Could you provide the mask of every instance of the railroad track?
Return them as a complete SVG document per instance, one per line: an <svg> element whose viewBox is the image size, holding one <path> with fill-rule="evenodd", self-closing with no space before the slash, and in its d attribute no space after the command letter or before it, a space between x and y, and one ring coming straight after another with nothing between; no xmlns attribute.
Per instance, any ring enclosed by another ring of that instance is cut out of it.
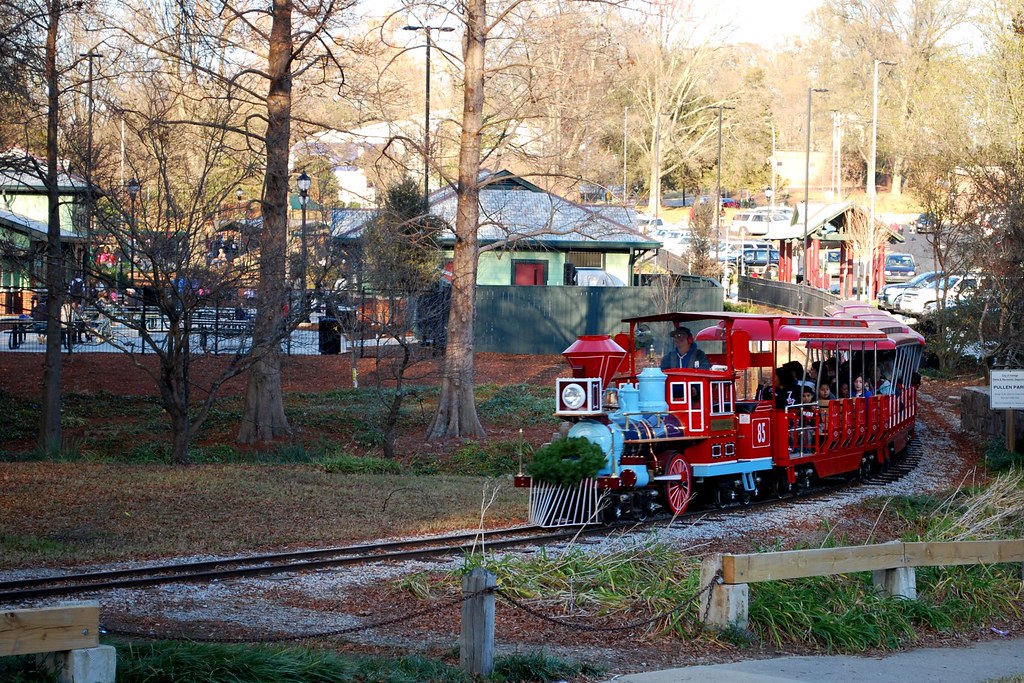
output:
<svg viewBox="0 0 1024 683"><path fill-rule="evenodd" d="M543 545L632 528L644 528L665 521L664 515L643 523L629 522L613 525L548 529L532 526L413 539L279 553L271 553L203 561L165 564L138 568L109 570L5 581L0 582L0 604L38 598L61 596L123 588L139 588L163 584L186 582L209 582L243 577L291 573L385 561L404 561L442 557L487 549L503 549L526 545ZM905 456L888 467L867 477L814 488L799 495L759 499L747 504L700 508L688 511L673 521L672 526L695 525L724 521L728 516L764 506L780 504L799 505L813 504L856 483L872 486L880 486L899 480L914 469L922 457L921 445L914 439Z"/></svg>
<svg viewBox="0 0 1024 683"><path fill-rule="evenodd" d="M405 561L465 553L484 548L505 548L528 544L542 544L567 540L579 534L579 529L543 529L539 527L516 527L499 530L311 550L263 554L194 562L174 563L137 568L78 573L0 582L0 603L122 588L137 588L177 582L207 582L242 577L289 573L391 560Z"/></svg>

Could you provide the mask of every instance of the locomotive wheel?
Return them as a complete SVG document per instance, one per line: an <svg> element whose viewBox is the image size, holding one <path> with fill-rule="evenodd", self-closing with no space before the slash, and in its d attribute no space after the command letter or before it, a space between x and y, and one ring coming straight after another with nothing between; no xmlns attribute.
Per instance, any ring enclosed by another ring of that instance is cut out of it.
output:
<svg viewBox="0 0 1024 683"><path fill-rule="evenodd" d="M677 515L685 511L693 495L692 486L692 470L681 454L671 452L666 455L664 470L665 475L680 475L680 480L665 482L664 494L667 508L672 515Z"/></svg>

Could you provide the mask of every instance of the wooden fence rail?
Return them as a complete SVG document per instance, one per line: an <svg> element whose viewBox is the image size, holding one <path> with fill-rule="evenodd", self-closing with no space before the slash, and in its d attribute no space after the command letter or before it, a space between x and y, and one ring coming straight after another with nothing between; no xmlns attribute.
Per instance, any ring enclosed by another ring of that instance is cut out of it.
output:
<svg viewBox="0 0 1024 683"><path fill-rule="evenodd" d="M874 545L749 554L715 554L704 559L701 571L701 585L708 585L717 574L721 573L721 583L712 589L705 624L719 627L747 625L749 583L840 574L872 570L875 589L888 596L916 599L915 567L1024 562L1024 539L1009 540L946 542L894 542Z"/></svg>
<svg viewBox="0 0 1024 683"><path fill-rule="evenodd" d="M86 601L60 606L32 609L0 611L0 656L34 654L41 655L40 662L43 667L56 673L60 683L114 683L116 670L116 652L114 647L99 644L99 601Z"/></svg>

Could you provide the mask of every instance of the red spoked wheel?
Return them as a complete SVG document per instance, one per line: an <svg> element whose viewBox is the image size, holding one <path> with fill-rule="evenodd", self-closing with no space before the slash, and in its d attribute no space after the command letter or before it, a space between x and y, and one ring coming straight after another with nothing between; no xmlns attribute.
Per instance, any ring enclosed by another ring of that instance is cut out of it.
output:
<svg viewBox="0 0 1024 683"><path fill-rule="evenodd" d="M664 456L664 466L663 471L665 475L679 475L680 479L665 482L664 494L667 507L672 515L678 515L685 511L693 495L692 471L690 466L680 453L670 452Z"/></svg>

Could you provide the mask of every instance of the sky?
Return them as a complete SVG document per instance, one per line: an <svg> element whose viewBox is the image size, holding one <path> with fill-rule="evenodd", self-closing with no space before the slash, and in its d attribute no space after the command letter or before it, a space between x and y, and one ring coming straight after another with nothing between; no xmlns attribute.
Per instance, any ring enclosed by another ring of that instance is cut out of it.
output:
<svg viewBox="0 0 1024 683"><path fill-rule="evenodd" d="M710 0L708 10L712 22L726 26L726 42L751 42L770 47L776 47L791 36L800 34L806 30L807 15L821 4L820 0Z"/></svg>

